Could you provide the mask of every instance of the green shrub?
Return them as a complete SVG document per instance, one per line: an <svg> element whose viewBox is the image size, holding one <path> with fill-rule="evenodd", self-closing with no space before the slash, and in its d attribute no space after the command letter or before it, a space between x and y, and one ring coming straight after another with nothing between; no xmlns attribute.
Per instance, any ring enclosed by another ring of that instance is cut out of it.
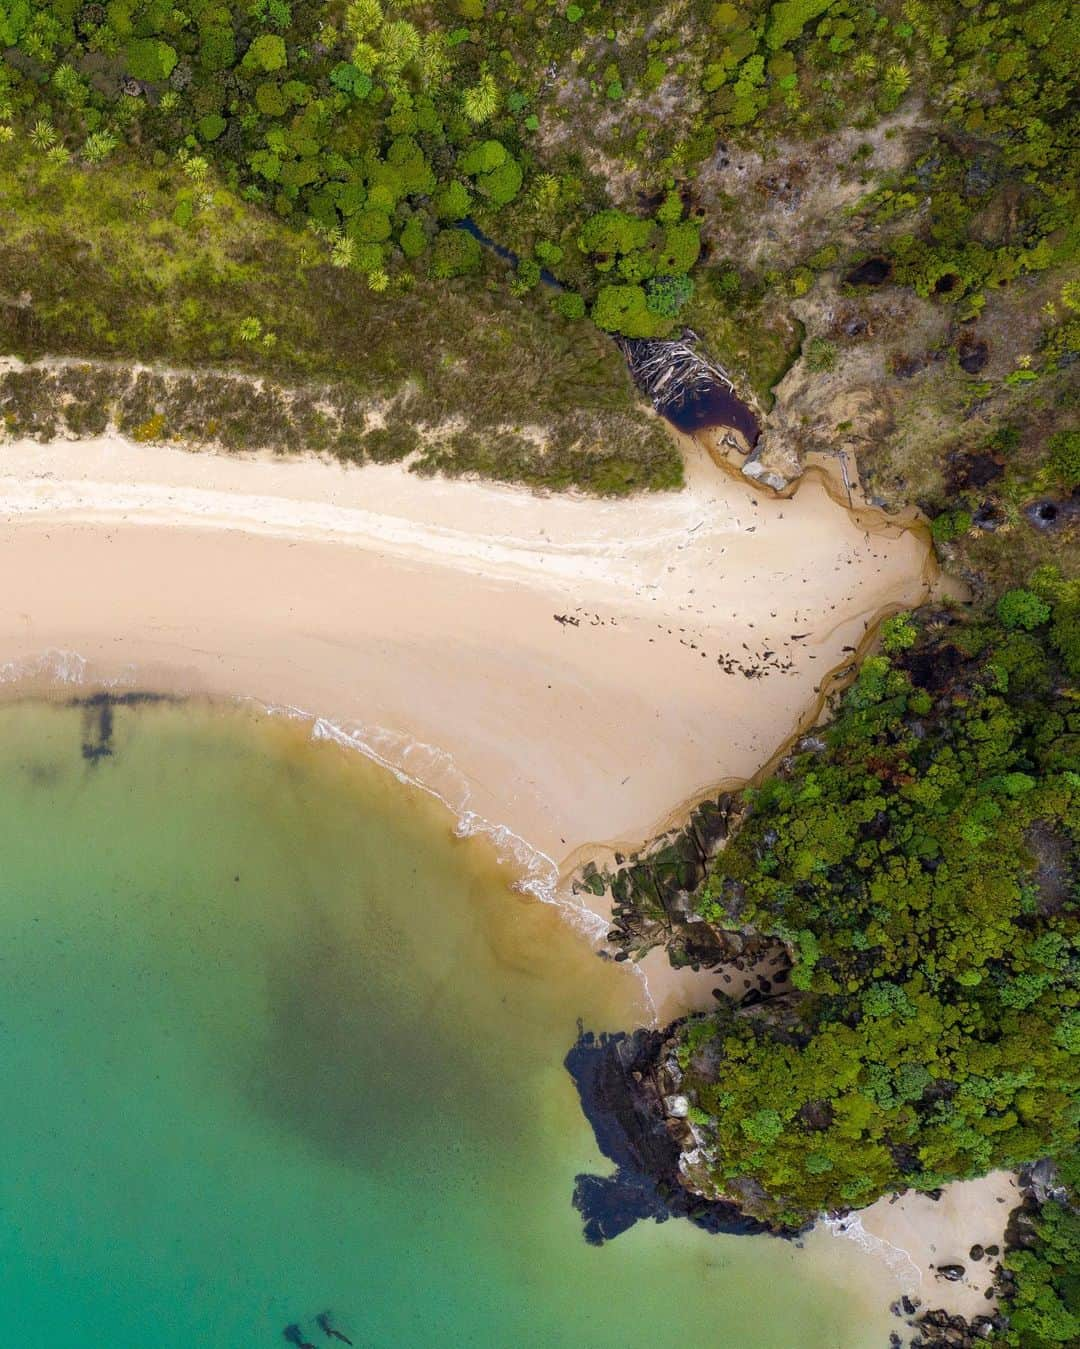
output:
<svg viewBox="0 0 1080 1349"><path fill-rule="evenodd" d="M283 38L276 34L262 34L255 39L245 54L242 63L244 70L258 70L269 74L286 66L287 60L285 44Z"/></svg>
<svg viewBox="0 0 1080 1349"><path fill-rule="evenodd" d="M440 230L435 240L431 270L435 277L445 279L477 272L482 264L481 246L474 236L462 229L453 228Z"/></svg>
<svg viewBox="0 0 1080 1349"><path fill-rule="evenodd" d="M693 296L694 284L690 277L685 275L665 276L653 277L646 286L647 306L651 313L665 319L675 319L684 304Z"/></svg>
<svg viewBox="0 0 1080 1349"><path fill-rule="evenodd" d="M206 70L212 72L220 72L233 66L236 58L234 33L230 27L220 26L209 26L202 31L199 53L199 63Z"/></svg>
<svg viewBox="0 0 1080 1349"><path fill-rule="evenodd" d="M901 613L886 619L881 627L882 647L886 654L893 655L908 649L914 645L918 637L918 630L909 613Z"/></svg>
<svg viewBox="0 0 1080 1349"><path fill-rule="evenodd" d="M406 257L413 259L419 256L425 249L427 245L427 239L420 216L412 215L406 223L399 236L399 244Z"/></svg>
<svg viewBox="0 0 1080 1349"><path fill-rule="evenodd" d="M766 42L771 50L776 51L797 39L802 33L807 23L824 13L829 7L831 0L778 0L771 6L766 31Z"/></svg>
<svg viewBox="0 0 1080 1349"><path fill-rule="evenodd" d="M1004 626L1009 629L1021 628L1029 631L1045 623L1051 616L1051 607L1032 591L1021 588L1016 588L1003 594L997 604L997 615Z"/></svg>
<svg viewBox="0 0 1080 1349"><path fill-rule="evenodd" d="M646 294L642 287L635 285L608 285L600 288L590 314L597 326L607 331L631 337L646 337L655 335L662 330L662 321L649 311Z"/></svg>
<svg viewBox="0 0 1080 1349"><path fill-rule="evenodd" d="M600 212L586 221L578 237L578 245L583 253L613 257L620 254L626 254L647 244L652 233L652 226L650 222L614 209L609 209Z"/></svg>
<svg viewBox="0 0 1080 1349"><path fill-rule="evenodd" d="M435 200L436 214L440 219L454 221L465 218L469 214L471 207L471 198L467 188L459 181L453 180L437 196Z"/></svg>
<svg viewBox="0 0 1080 1349"><path fill-rule="evenodd" d="M209 143L218 139L225 130L227 124L224 118L217 114L208 114L201 118L198 124L198 132L201 139L205 142Z"/></svg>
<svg viewBox="0 0 1080 1349"><path fill-rule="evenodd" d="M837 357L835 345L823 337L817 336L807 341L803 349L803 358L807 369L815 373L823 373L828 372L835 368Z"/></svg>
<svg viewBox="0 0 1080 1349"><path fill-rule="evenodd" d="M1080 430L1063 431L1053 434L1048 441L1049 464L1061 487L1068 492L1080 485Z"/></svg>
<svg viewBox="0 0 1080 1349"><path fill-rule="evenodd" d="M566 319L575 320L583 318L586 312L586 306L584 298L578 293L571 291L563 291L558 297L556 304L558 310Z"/></svg>
<svg viewBox="0 0 1080 1349"><path fill-rule="evenodd" d="M129 74L137 79L153 83L160 83L166 80L176 65L178 57L174 48L163 41L153 38L133 39L125 46L125 58Z"/></svg>

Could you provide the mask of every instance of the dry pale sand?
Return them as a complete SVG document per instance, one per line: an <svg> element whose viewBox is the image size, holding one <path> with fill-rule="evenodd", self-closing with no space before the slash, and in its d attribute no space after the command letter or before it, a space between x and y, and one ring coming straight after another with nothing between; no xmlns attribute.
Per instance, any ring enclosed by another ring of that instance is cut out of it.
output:
<svg viewBox="0 0 1080 1349"><path fill-rule="evenodd" d="M793 500L778 501L723 473L687 439L689 488L680 493L605 502L465 482L423 481L396 466L351 469L317 460L250 459L140 445L112 436L82 442L17 442L0 447L0 557L8 580L0 607L0 658L16 678L51 650L79 654L84 677L248 697L320 717L319 733L343 735L439 794L473 827L486 828L528 868L533 888L550 887L565 861L585 844L641 845L678 803L720 782L752 775L815 704L815 688L852 651L882 609L919 603L932 579L924 537L836 506L820 483L808 482ZM660 1017L712 1002L713 978L672 971L659 951L646 967Z"/></svg>
<svg viewBox="0 0 1080 1349"><path fill-rule="evenodd" d="M0 658L19 663L54 648L79 652L99 675L160 681L295 706L366 734L391 761L487 819L504 824L557 863L589 841L638 843L680 801L716 782L753 774L813 703L815 686L863 637L867 623L886 606L916 604L927 594L925 542L888 525L868 530L811 483L792 501L773 501L697 461L684 493L614 502L550 497L476 483L424 482L395 467L352 470L316 461L255 461L131 444L112 438L77 443L15 443L0 449L0 511L5 588L0 613Z"/></svg>
<svg viewBox="0 0 1080 1349"><path fill-rule="evenodd" d="M975 1246L1004 1248L1004 1234L1010 1212L1021 1201L1014 1174L999 1170L977 1180L946 1185L937 1201L911 1191L897 1198L882 1198L865 1210L824 1225L833 1236L847 1237L866 1254L867 1270L872 1277L883 1260L895 1279L895 1297L903 1293L920 1299L924 1310L940 1307L969 1318L994 1311L995 1299L986 1295L993 1285L993 1272L1001 1256L972 1261L969 1252ZM964 1266L964 1277L956 1283L942 1278L936 1271L951 1264ZM824 1230L818 1228L810 1240L819 1244L824 1238Z"/></svg>

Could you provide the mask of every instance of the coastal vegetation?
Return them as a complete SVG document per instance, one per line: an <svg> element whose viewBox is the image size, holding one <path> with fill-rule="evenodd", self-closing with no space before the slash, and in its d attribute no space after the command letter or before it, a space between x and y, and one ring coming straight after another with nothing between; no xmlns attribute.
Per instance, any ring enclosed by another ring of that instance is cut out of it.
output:
<svg viewBox="0 0 1080 1349"><path fill-rule="evenodd" d="M679 1030L676 1051L706 1161L694 1182L741 1196L744 1207L781 1225L798 1226L821 1209L860 1206L895 1188L935 1189L951 1180L1070 1151L1075 1145L1080 1089L1077 1071L1080 933L1075 907L1075 845L1080 832L1079 720L1071 684L1080 670L1080 592L1050 572L1001 598L996 617L977 622L901 618L887 623L882 654L867 659L817 746L795 754L781 772L744 794L744 819L714 863L696 902L701 917L720 928L749 928L781 939L793 955L792 990L748 1017L730 1006Z"/></svg>
<svg viewBox="0 0 1080 1349"><path fill-rule="evenodd" d="M1019 454L1025 490L1062 456L1043 453L1051 435L1075 432L1075 410L1057 377L1076 351L1076 15L1054 0L1012 0L998 5L896 0L868 7L841 0L682 0L670 7L532 0L502 8L490 0L192 3L178 9L137 0L67 5L0 0L0 139L12 215L36 215L38 200L63 201L33 232L6 230L0 278L8 351L101 355L266 370L279 382L340 378L410 407L411 424L446 431L434 467L606 492L675 485L679 472L600 335L675 336L687 323L735 378L744 397L767 409L786 370L806 374L807 394L765 439L793 450L857 442L872 489L889 503L918 500L945 514L948 459L1034 417ZM568 402L609 418L608 462L598 469L596 428L564 425ZM128 206L93 225L97 193ZM136 312L117 312L139 264ZM76 236L96 236L113 246L79 251ZM926 354L898 348L925 335ZM943 435L918 410L938 410Z"/></svg>
<svg viewBox="0 0 1080 1349"><path fill-rule="evenodd" d="M1075 1344L1080 1338L1080 1171L1075 1151L1060 1158L1055 1192L1044 1201L1022 1209L1016 1219L1016 1247L1005 1254L1001 1279L1002 1306L1010 1324L1001 1342L1024 1349L1050 1349L1054 1346Z"/></svg>
<svg viewBox="0 0 1080 1349"><path fill-rule="evenodd" d="M343 282L324 242L258 214L220 185L194 230L175 222L175 194L186 180L178 167L160 171L130 161L121 174L88 174L72 163L54 163L13 142L0 146L0 347L36 365L0 372L0 416L9 435L100 434L111 424L137 439L219 444L228 449L323 450L355 463L418 456L419 471L470 472L547 487L576 486L606 494L677 486L683 475L678 451L655 418L631 401L629 380L618 353L599 333L525 297L503 306L478 276L468 291L463 281L422 279L406 294L380 294ZM505 265L485 258L489 282Z"/></svg>

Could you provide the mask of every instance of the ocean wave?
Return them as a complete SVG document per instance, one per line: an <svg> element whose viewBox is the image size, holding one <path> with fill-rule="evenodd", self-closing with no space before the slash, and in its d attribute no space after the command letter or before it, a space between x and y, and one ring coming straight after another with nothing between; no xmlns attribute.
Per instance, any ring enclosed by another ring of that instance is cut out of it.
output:
<svg viewBox="0 0 1080 1349"><path fill-rule="evenodd" d="M80 685L91 683L107 688L129 687L135 682L135 672L132 666L109 678L90 673L89 661L79 653L63 649L49 649L37 655L0 663L0 684L42 681L64 684Z"/></svg>
<svg viewBox="0 0 1080 1349"><path fill-rule="evenodd" d="M858 1215L853 1213L843 1217L823 1216L819 1221L824 1230L836 1237L852 1241L863 1250L879 1259L907 1292L916 1289L922 1284L922 1271L907 1250L867 1231Z"/></svg>
<svg viewBox="0 0 1080 1349"><path fill-rule="evenodd" d="M485 837L500 862L516 872L513 888L559 910L572 925L598 946L603 943L610 924L603 916L586 907L560 883L559 870L553 858L533 846L507 825L489 820L471 808L468 782L449 753L442 749L385 728L355 724L346 726L302 708L238 695L233 701L240 706L254 706L267 714L310 723L312 741L328 741L360 753L389 771L400 781L438 800L455 818L455 835L462 837ZM92 685L108 688L131 688L137 683L137 671L130 666L108 678L99 675L83 655L66 649L50 649L35 656L0 663L0 684L51 682L66 685Z"/></svg>
<svg viewBox="0 0 1080 1349"><path fill-rule="evenodd" d="M471 809L469 784L450 754L443 749L384 728L355 724L345 725L298 707L257 703L265 712L311 723L311 740L328 741L360 753L391 772L400 782L416 788L440 802L455 819L456 837L485 837L500 862L517 872L512 888L559 909L566 919L596 945L602 944L610 925L605 917L588 908L561 885L558 866L550 856L528 842L508 825L492 821ZM247 704L258 700L239 699Z"/></svg>

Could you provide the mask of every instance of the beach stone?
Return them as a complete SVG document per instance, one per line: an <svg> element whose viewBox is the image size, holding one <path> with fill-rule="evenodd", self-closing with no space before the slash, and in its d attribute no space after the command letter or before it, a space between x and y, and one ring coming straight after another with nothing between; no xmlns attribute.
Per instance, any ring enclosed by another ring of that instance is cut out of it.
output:
<svg viewBox="0 0 1080 1349"><path fill-rule="evenodd" d="M948 1264L938 1267L937 1276L954 1282L963 1279L965 1272L965 1267L960 1264Z"/></svg>
<svg viewBox="0 0 1080 1349"><path fill-rule="evenodd" d="M984 1248L980 1244L975 1244L970 1248L969 1257L974 1263L980 1261L984 1258L985 1252Z"/></svg>

